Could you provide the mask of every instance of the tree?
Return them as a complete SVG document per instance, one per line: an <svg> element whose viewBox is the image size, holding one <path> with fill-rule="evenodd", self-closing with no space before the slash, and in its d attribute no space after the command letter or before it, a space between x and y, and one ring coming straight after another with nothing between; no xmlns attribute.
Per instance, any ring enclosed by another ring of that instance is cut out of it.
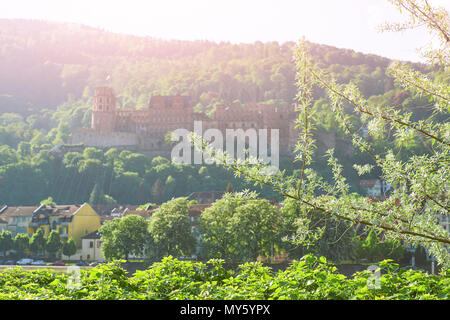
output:
<svg viewBox="0 0 450 320"><path fill-rule="evenodd" d="M202 234L202 247L203 255L214 258L219 258L227 260L232 260L237 254L237 249L235 246L235 242L234 231L231 227L230 222L236 209L240 202L236 197L232 198L231 194L226 194L220 199L215 201L211 207L207 208L202 212L200 220L200 226Z"/></svg>
<svg viewBox="0 0 450 320"><path fill-rule="evenodd" d="M415 28L419 26L425 26L430 32L438 37L440 47L436 49L431 44L427 47L421 48L423 56L428 59L428 63L448 66L450 49L448 45L450 43L449 18L448 12L442 7L432 7L427 0L388 0L398 8L400 12L403 12L409 16L409 18L406 22L398 23L390 23L388 22L380 26L380 31L392 31L396 32Z"/></svg>
<svg viewBox="0 0 450 320"><path fill-rule="evenodd" d="M102 150L92 147L88 147L84 149L83 153L83 157L87 160L95 160L104 161L104 154Z"/></svg>
<svg viewBox="0 0 450 320"><path fill-rule="evenodd" d="M277 208L271 205L269 201L265 199L257 199L255 193L227 193L221 199L216 201L211 207L207 208L202 212L200 223L202 234L204 254L211 257L235 261L250 260L255 260L260 255L269 256L278 241L278 236L280 229L280 218Z"/></svg>
<svg viewBox="0 0 450 320"><path fill-rule="evenodd" d="M38 228L35 233L31 236L30 240L29 247L32 253L38 254L44 251L45 248L46 240L44 236L44 231L40 228Z"/></svg>
<svg viewBox="0 0 450 320"><path fill-rule="evenodd" d="M52 197L48 197L48 198L41 201L40 203L41 205L54 206L57 204L54 202Z"/></svg>
<svg viewBox="0 0 450 320"><path fill-rule="evenodd" d="M163 204L154 211L149 224L149 232L153 241L154 256L161 257L170 255L177 256L189 256L194 252L196 240L191 231L191 226L189 218L189 204L186 198L176 198Z"/></svg>
<svg viewBox="0 0 450 320"><path fill-rule="evenodd" d="M63 162L66 167L71 167L78 168L79 163L84 159L82 154L81 154L77 152L68 152L64 155Z"/></svg>
<svg viewBox="0 0 450 320"><path fill-rule="evenodd" d="M1 145L0 148L0 166L2 166L10 164L17 162L17 154L15 150L9 146L7 145Z"/></svg>
<svg viewBox="0 0 450 320"><path fill-rule="evenodd" d="M233 218L231 222L232 227L235 231L235 241L240 244L238 246L241 258L252 261L256 260L258 256L262 256L269 257L273 252L274 246L278 240L278 236L280 225L280 217L277 208L270 204L267 199L250 199L236 208Z"/></svg>
<svg viewBox="0 0 450 320"><path fill-rule="evenodd" d="M345 221L342 221L332 216L328 216L319 211L313 211L309 210L299 202L290 198L286 198L282 203L280 210L282 224L280 236L282 240L281 246L285 248L291 258L300 258L306 254L312 253L326 258L336 263L340 263L343 260L352 259L354 255L354 244L352 241L356 231L356 227Z"/></svg>
<svg viewBox="0 0 450 320"><path fill-rule="evenodd" d="M89 198L89 204L92 205L104 204L105 200L105 196L98 183L96 183L93 188Z"/></svg>
<svg viewBox="0 0 450 320"><path fill-rule="evenodd" d="M59 232L55 230L52 230L49 235L46 242L45 249L50 255L51 258L55 258L55 257L57 253L61 248L62 247L62 243L60 237Z"/></svg>
<svg viewBox="0 0 450 320"><path fill-rule="evenodd" d="M124 171L136 172L137 173L142 177L145 173L146 167L147 167L150 161L149 161L148 157L142 154L134 153L132 153L128 155L122 160L123 162L123 167Z"/></svg>
<svg viewBox="0 0 450 320"><path fill-rule="evenodd" d="M115 148L111 148L109 150L104 153L105 159L112 162L119 157L119 151Z"/></svg>
<svg viewBox="0 0 450 320"><path fill-rule="evenodd" d="M109 205L116 205L117 203L117 201L115 199L108 195L104 195L104 204Z"/></svg>
<svg viewBox="0 0 450 320"><path fill-rule="evenodd" d="M140 198L139 187L144 180L135 172L123 172L117 176L112 185L111 195L115 199L120 203L127 203L136 204L140 203Z"/></svg>
<svg viewBox="0 0 450 320"><path fill-rule="evenodd" d="M23 141L19 143L17 153L20 157L21 159L25 159L31 156L31 144L28 142Z"/></svg>
<svg viewBox="0 0 450 320"><path fill-rule="evenodd" d="M361 240L360 237L355 237L353 240L355 246L356 256L357 259L367 259L372 262L378 262L385 259L392 259L397 261L401 259L405 253L405 246L399 245L392 241L388 241L380 239L375 230L371 229L367 235L365 239Z"/></svg>
<svg viewBox="0 0 450 320"><path fill-rule="evenodd" d="M158 178L153 185L151 190L154 201L158 204L159 204L162 202L162 198L164 194L164 183Z"/></svg>
<svg viewBox="0 0 450 320"><path fill-rule="evenodd" d="M17 251L18 255L21 257L23 257L24 253L29 249L29 236L26 234L18 233L14 239L13 248L13 249Z"/></svg>
<svg viewBox="0 0 450 320"><path fill-rule="evenodd" d="M167 145L171 146L175 145L176 141L177 141L176 136L174 138L174 133L172 131L168 131L164 136L164 141Z"/></svg>
<svg viewBox="0 0 450 320"><path fill-rule="evenodd" d="M3 255L6 256L6 252L12 249L13 249L13 245L14 243L11 232L6 230L4 230L0 235L0 250L3 251Z"/></svg>
<svg viewBox="0 0 450 320"><path fill-rule="evenodd" d="M217 153L205 142L197 138L193 140L199 150L203 149L238 175L260 186L269 186L283 196L299 202L306 210L318 212L352 224L359 224L378 231L383 231L386 238L398 242L402 241L426 247L443 266L450 266L450 255L448 250L450 235L439 223L440 218L449 219L449 182L450 163L447 158L450 151L448 120L450 96L448 83L430 79L419 71L415 71L407 64L393 63L387 70L397 86L415 96L427 96L432 110L424 119L414 120L412 114L389 105L379 105L367 100L353 81L346 83L340 82L314 61L310 42L302 40L296 49L294 56L297 70L296 81L298 90L297 99L297 110L299 114L296 124L299 134L295 154L301 168L297 176L288 176L282 171L267 175L269 167L260 161L256 164L248 162L227 161L226 154ZM343 167L334 155L334 150L328 150L327 156L333 179L332 183L327 182L311 168L315 146L313 135L315 119L314 93L320 90L326 91L331 109L342 131L352 139L353 147L370 156L370 161L353 165L359 176L377 169L381 179L393 186L393 192L384 201L374 202L367 198L350 193L350 187L343 173ZM441 63L440 67L447 67L449 63L448 13L443 9L432 9L426 0L397 0L392 2L409 13L412 17L406 27L424 24L442 40L442 50L428 55L432 63ZM375 144L380 138L391 139L398 146L402 146L413 140L418 140L426 146L427 152L419 152L404 159L399 158L391 149L378 151ZM320 230L305 230L311 239L320 237ZM361 136L361 123L368 129L368 137Z"/></svg>
<svg viewBox="0 0 450 320"><path fill-rule="evenodd" d="M226 187L225 192L228 193L233 193L235 191L232 184L229 182Z"/></svg>
<svg viewBox="0 0 450 320"><path fill-rule="evenodd" d="M394 77L397 84L415 95L427 95L434 109L433 113L425 119L413 121L409 112L403 112L391 106L376 106L365 99L353 82L341 84L328 75L315 64L310 54L309 43L304 41L299 46L296 53L298 76L300 114L298 124L302 131L301 139L298 146L299 158L302 162L302 175L293 196L311 208L353 223L363 224L378 231L384 231L385 236L389 239L422 245L431 250L441 264L450 265L450 256L446 247L450 242L449 234L439 223L440 215L449 217L448 192L449 169L448 154L450 143L448 132L448 123L434 120L437 115L449 112L449 86L443 83L435 84L406 64L393 63L388 69L388 73ZM311 136L311 123L314 112L310 107L313 100L311 93L315 86L325 89L330 98L331 107L341 128L351 137L355 147L370 155L372 161L354 166L359 175L363 175L376 168L381 172L381 178L395 188L390 197L384 201L372 203L369 199L350 195L348 186L342 173L342 167L334 156L332 151L328 154L334 177L336 182L334 186L326 185L311 173L302 181L304 169L311 163L312 149L314 145ZM345 107L353 107L353 112L369 130L369 136L376 138L393 132L392 138L397 145L404 145L414 138L431 147L429 152L415 154L404 160L398 157L390 150L383 152L376 152L372 141L360 135L354 123L345 111ZM411 5L415 13L426 19L418 6L419 1L395 1L403 7ZM317 197L311 193L311 184L327 192L328 196ZM442 30L437 28L438 34Z"/></svg>
<svg viewBox="0 0 450 320"><path fill-rule="evenodd" d="M166 180L164 186L164 199L170 199L174 197L174 193L176 188L176 180L170 175L169 175Z"/></svg>
<svg viewBox="0 0 450 320"><path fill-rule="evenodd" d="M56 135L54 141L53 139L53 144L56 145L65 143L70 135L71 134L69 126L66 122L63 122L61 121L58 126L56 130Z"/></svg>
<svg viewBox="0 0 450 320"><path fill-rule="evenodd" d="M70 257L76 253L77 251L77 247L75 242L73 238L71 238L66 241L66 243L65 241L62 247L62 251L64 255L69 257L69 259L70 261Z"/></svg>
<svg viewBox="0 0 450 320"><path fill-rule="evenodd" d="M149 237L148 232L148 226L147 222L143 217L136 215L128 215L122 218L117 218L106 222L99 230L103 242L102 245L102 252L107 260L119 259L124 258L128 260L130 254L138 255L142 255Z"/></svg>

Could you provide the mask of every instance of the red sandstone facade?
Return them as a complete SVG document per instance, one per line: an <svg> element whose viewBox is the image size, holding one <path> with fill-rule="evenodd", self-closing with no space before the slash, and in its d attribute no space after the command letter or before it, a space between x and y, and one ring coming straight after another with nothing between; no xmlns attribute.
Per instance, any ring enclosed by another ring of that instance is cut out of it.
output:
<svg viewBox="0 0 450 320"><path fill-rule="evenodd" d="M194 127L194 121L202 121L203 131L209 128L216 128L222 131L224 135L226 129L268 129L268 134L270 138L270 129L279 129L280 154L291 153L297 136L294 126L296 115L293 108L289 110L284 110L275 105L254 104L223 106L218 106L212 119L201 113L194 112L189 97L185 96L153 96L150 100L148 108L143 110L116 108L116 98L112 89L108 87L97 87L94 92L94 100L91 129L81 129L72 134L72 143L83 143L88 146L103 147L122 147L133 146L139 151L153 156L160 155L167 156L170 152L170 146L165 143L165 136L167 132L182 128L192 131Z"/></svg>

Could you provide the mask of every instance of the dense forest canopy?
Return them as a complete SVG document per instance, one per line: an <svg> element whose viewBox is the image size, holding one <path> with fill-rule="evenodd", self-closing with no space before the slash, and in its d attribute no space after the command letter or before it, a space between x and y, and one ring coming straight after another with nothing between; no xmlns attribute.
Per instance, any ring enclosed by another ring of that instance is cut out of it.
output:
<svg viewBox="0 0 450 320"><path fill-rule="evenodd" d="M129 203L161 202L176 196L185 196L193 191L224 190L229 182L237 191L251 186L221 168L212 166L175 166L165 159L150 160L141 158L137 153L112 150L87 150L58 154L53 147L66 144L73 128L89 127L93 87L105 85L113 87L121 108L131 107L146 108L151 95L190 95L197 111L213 112L217 103L251 102L274 103L287 108L294 102L297 91L295 81L296 69L292 58L295 42L279 43L275 42L244 44L218 43L207 41L187 41L165 40L118 34L80 25L28 20L12 20L0 19L0 203L15 205L35 204L50 196L58 203L87 201L96 186L102 201ZM310 52L322 68L341 82L353 81L370 102L380 106L388 104L413 112L412 119L422 119L429 113L427 98L416 97L396 84L385 72L392 61L386 58L314 43ZM315 169L326 178L330 175L324 155L328 147L327 140L332 136L336 141L337 158L344 159L344 168L355 179L349 179L354 191L358 191L358 178L351 166L366 159L357 149L350 153L346 151L351 143L334 122L324 90L315 87L314 95L317 114L316 132L318 137ZM375 144L381 149L392 147L404 158L413 151L426 150L421 141L411 141L409 145L396 148L389 137L379 137ZM425 65L414 64L414 68L426 73L434 80L448 82L450 77L448 72ZM281 166L292 172L297 169L290 161L281 162ZM180 186L180 181L188 182Z"/></svg>
<svg viewBox="0 0 450 320"><path fill-rule="evenodd" d="M2 75L0 82L0 93L4 101L1 106L5 112L26 112L29 107L23 102L29 102L37 108L55 108L72 97L78 99L94 87L105 84L112 86L120 98L122 106L146 106L151 95L180 93L192 96L195 102L207 103L211 96L220 98L227 102L238 100L242 102L255 101L280 100L287 103L291 103L296 93L294 80L295 70L292 60L292 52L295 42L280 43L276 42L245 44L218 43L207 41L170 41L112 33L80 25L24 20L2 20L0 22L0 68ZM339 74L343 81L354 77L364 85L367 96L382 94L394 87L383 72L390 62L389 59L323 45L316 45L314 54L333 73ZM6 106L17 99L23 109Z"/></svg>

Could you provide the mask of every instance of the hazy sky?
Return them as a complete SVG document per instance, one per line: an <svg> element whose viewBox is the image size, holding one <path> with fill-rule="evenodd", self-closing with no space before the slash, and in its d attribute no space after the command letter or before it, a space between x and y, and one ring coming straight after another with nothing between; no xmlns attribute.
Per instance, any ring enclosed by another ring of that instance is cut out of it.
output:
<svg viewBox="0 0 450 320"><path fill-rule="evenodd" d="M418 61L419 57L416 48L429 42L430 36L422 29L400 33L378 33L374 27L385 21L398 21L402 18L394 7L386 0L195 0L26 0L0 0L0 18L24 18L79 23L115 32L148 36L167 39L228 41L235 43L261 41L296 41L303 36L313 42L347 48L366 53L372 53L395 59ZM450 12L450 1L440 0L433 0L430 2L444 5Z"/></svg>

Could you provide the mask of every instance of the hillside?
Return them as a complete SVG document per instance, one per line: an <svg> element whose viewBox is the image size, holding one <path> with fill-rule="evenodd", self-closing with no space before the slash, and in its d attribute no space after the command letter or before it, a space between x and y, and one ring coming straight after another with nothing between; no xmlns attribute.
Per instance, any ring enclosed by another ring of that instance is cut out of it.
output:
<svg viewBox="0 0 450 320"><path fill-rule="evenodd" d="M295 97L294 77L295 73L292 61L292 50L294 42L280 44L275 42L246 44L217 43L205 41L170 41L112 33L89 27L78 25L27 20L11 20L1 19L0 24L0 69L2 73L0 80L0 95L9 95L22 104L22 108L0 101L3 112L26 112L30 107L23 104L28 102L34 106L34 110L41 108L54 108L68 100L69 96L78 99L88 94L93 87L106 84L112 86L120 97L120 103L124 106L136 105L144 107L152 94L185 94L193 96L195 103L209 104L213 96L228 103L238 99L242 102L276 100L288 103ZM391 80L385 77L384 70L391 60L381 57L317 44L314 49L316 57L334 73L338 73L343 81L354 79L363 86L364 93L368 96L380 94L393 87Z"/></svg>
<svg viewBox="0 0 450 320"><path fill-rule="evenodd" d="M295 66L292 60L294 42L280 44L275 42L246 44L217 43L204 41L171 41L111 33L86 26L27 20L0 20L0 177L0 203L12 205L35 204L51 195L57 203L70 203L87 201L95 185L101 185L100 191L117 202L141 204L150 201L158 202L197 191L224 190L229 182L237 190L253 187L220 167L180 166L171 164L165 159L145 159L137 153L87 149L83 152L69 152L62 156L51 152L53 147L67 142L73 129L90 126L93 87L111 85L118 96L118 106L145 108L153 94L167 95L178 94L191 96L195 109L214 113L216 103L249 102L271 102L282 107L290 105L296 99ZM372 104L381 106L390 105L412 112L412 120L422 119L430 112L425 107L429 102L426 98L414 97L400 88L385 72L390 60L379 56L362 54L350 50L315 44L312 52L317 62L341 82L353 81ZM359 179L352 165L370 160L358 151L349 149L351 143L336 123L323 91L317 89L314 93L315 99L317 148L313 168L326 179L331 179L331 173L323 156L329 147L328 140L335 141L336 156L344 163L344 170L354 191L359 191ZM406 157L412 152L424 152L425 148L421 141L415 141L407 148L397 148L390 137L380 137L374 140L379 151L393 148L399 157ZM414 65L419 69L426 72L433 78L448 81L450 75L440 70L428 70L426 65ZM297 163L283 159L281 166L291 172L297 168ZM274 192L262 191L265 197L275 197ZM380 173L374 172L369 178L377 178ZM357 122L358 127L363 128L363 123Z"/></svg>

